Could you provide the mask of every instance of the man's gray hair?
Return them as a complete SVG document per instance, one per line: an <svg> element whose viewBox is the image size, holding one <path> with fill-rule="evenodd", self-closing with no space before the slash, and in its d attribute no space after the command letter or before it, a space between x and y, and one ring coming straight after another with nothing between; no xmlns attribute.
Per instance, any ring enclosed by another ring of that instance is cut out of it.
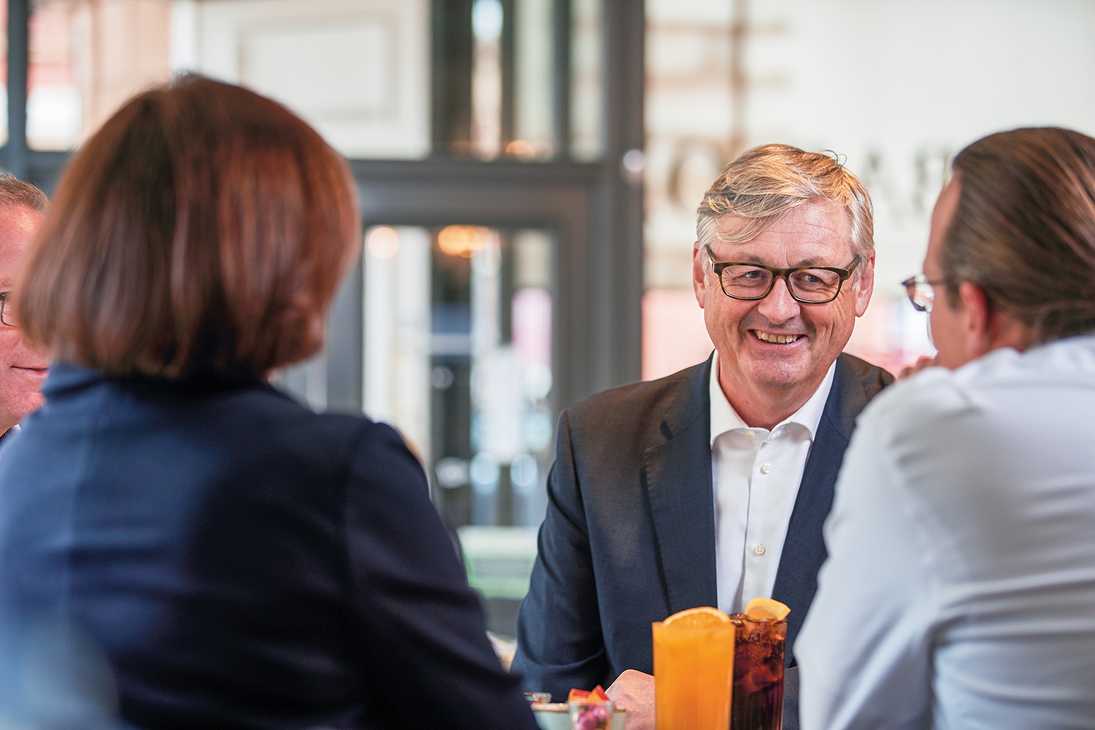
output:
<svg viewBox="0 0 1095 730"><path fill-rule="evenodd" d="M719 219L725 215L749 220L729 238L724 234L718 240L733 243L745 242L753 238L772 221L804 203L820 199L836 202L845 208L849 215L853 254L866 257L874 249L873 228L873 209L869 195L858 178L849 171L834 154L807 152L789 145L770 144L748 150L727 166L705 194L697 212L697 243L702 246L716 240Z"/></svg>
<svg viewBox="0 0 1095 730"><path fill-rule="evenodd" d="M44 211L48 203L48 199L46 195L41 189L6 172L0 172L0 207L15 206L25 207L38 212Z"/></svg>

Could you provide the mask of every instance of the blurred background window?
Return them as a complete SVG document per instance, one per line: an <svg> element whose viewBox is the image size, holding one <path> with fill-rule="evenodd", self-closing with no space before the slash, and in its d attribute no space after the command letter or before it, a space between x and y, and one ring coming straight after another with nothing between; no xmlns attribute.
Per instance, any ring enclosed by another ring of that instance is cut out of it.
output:
<svg viewBox="0 0 1095 730"><path fill-rule="evenodd" d="M400 0L323 0L307 3L291 0L40 0L31 3L27 136L31 149L66 150L77 146L130 95L188 69L246 85L289 104L348 157L420 158L439 153L476 158L548 159L565 155L594 160L600 153L600 0Z"/></svg>
<svg viewBox="0 0 1095 730"><path fill-rule="evenodd" d="M535 529L544 514L555 421L561 409L597 390L641 377L655 378L704 359L712 348L689 283L695 206L722 166L747 147L774 141L833 151L868 184L876 205L877 277L870 313L858 323L850 350L892 370L930 350L925 317L911 310L897 282L920 269L932 205L954 152L983 133L1021 125L1055 124L1095 133L1095 4L1087 0L879 0L720 0L0 0L5 29L0 80L0 161L10 170L51 190L69 154L131 94L188 69L250 86L287 104L320 130L348 159L360 189L364 251L335 302L326 350L313 360L279 375L280 382L317 407L361 411L396 424L424 461L438 509L460 540L470 580L484 594L490 628L509 637L535 551Z"/></svg>
<svg viewBox="0 0 1095 730"><path fill-rule="evenodd" d="M550 464L555 415L550 398L553 388L553 260L557 248L549 232L532 229L502 229L465 225L430 228L375 226L366 230L364 272L366 348L364 374L364 408L370 416L397 423L425 462L434 465L437 503L449 525L537 525L546 508L542 477Z"/></svg>

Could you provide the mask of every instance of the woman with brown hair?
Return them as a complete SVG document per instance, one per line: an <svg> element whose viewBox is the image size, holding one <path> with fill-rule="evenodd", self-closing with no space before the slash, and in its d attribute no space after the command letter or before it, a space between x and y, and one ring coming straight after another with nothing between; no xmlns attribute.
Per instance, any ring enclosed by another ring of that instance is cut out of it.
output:
<svg viewBox="0 0 1095 730"><path fill-rule="evenodd" d="M26 336L54 354L43 408L31 417L0 463L0 642L6 666L16 668L1 706L32 722L43 691L76 683L102 687L100 674L112 676L119 720L127 725L161 728L535 727L515 678L505 674L489 649L480 608L431 503L423 471L393 429L361 417L316 414L266 383L270 372L313 355L323 345L325 317L339 281L358 254L360 225L351 178L343 161L311 128L281 105L244 89L195 76L135 96L83 145L65 173L12 302ZM66 727L89 726L72 716Z"/></svg>

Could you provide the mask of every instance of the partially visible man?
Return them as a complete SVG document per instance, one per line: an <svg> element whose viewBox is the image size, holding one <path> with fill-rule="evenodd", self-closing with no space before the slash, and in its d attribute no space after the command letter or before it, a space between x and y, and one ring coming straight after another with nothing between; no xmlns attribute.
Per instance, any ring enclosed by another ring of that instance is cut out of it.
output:
<svg viewBox="0 0 1095 730"><path fill-rule="evenodd" d="M628 727L644 728L652 707L651 623L683 609L708 604L733 612L756 596L773 596L791 606L789 635L793 639L813 598L817 571L825 557L821 528L854 420L867 401L893 379L887 373L842 352L872 293L874 268L873 219L869 197L857 179L833 157L782 145L769 145L748 151L729 165L711 187L699 208L693 256L693 287L716 351L707 361L662 379L605 391L561 414L556 459L548 481L549 502L527 598L520 612L515 667L525 673L526 687L564 697L570 688L614 683L609 694L633 710Z"/></svg>
<svg viewBox="0 0 1095 730"><path fill-rule="evenodd" d="M12 302L11 292L28 246L41 221L48 199L40 189L9 174L0 173L0 447L22 418L41 404L40 388L47 372L48 360L45 355L26 344L19 329L17 313Z"/></svg>
<svg viewBox="0 0 1095 730"><path fill-rule="evenodd" d="M1095 139L1073 131L1042 127L995 134L974 142L955 157L953 176L936 203L923 273L904 282L914 307L929 313L941 368L929 368L884 394L863 414L840 477L834 509L825 529L830 558L821 572L820 589L796 649L802 672L802 726L811 730L863 728L1081 728L1095 722L1095 445L1091 420L1095 409Z"/></svg>

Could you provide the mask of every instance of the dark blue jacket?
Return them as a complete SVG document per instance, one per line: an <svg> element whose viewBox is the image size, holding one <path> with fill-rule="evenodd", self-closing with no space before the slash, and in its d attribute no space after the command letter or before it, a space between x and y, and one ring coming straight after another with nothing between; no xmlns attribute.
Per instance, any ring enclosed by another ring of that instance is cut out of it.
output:
<svg viewBox="0 0 1095 730"><path fill-rule="evenodd" d="M486 639L479 601L468 586L451 543L430 501L423 472L393 429L358 416L318 415L264 383L199 378L188 382L107 379L92 371L56 364L45 384L46 401L0 458L0 613L5 677L0 680L0 712L39 716L81 703L81 723L50 726L91 727L93 714L119 717L124 725L153 728L535 728L534 723L516 679L502 671Z"/></svg>
<svg viewBox="0 0 1095 730"><path fill-rule="evenodd" d="M559 421L556 461L549 477L548 512L540 531L538 551L529 593L521 607L515 668L524 672L526 687L564 695L571 687L607 686L626 668L652 673L651 623L686 608L717 604L715 530L710 443L709 361L664 378L606 391L566 411ZM845 354L838 360L833 384L807 461L778 568L773 597L790 605L788 647L792 646L816 590L817 572L826 556L821 527L831 507L834 485L858 412L893 378L886 372Z"/></svg>

